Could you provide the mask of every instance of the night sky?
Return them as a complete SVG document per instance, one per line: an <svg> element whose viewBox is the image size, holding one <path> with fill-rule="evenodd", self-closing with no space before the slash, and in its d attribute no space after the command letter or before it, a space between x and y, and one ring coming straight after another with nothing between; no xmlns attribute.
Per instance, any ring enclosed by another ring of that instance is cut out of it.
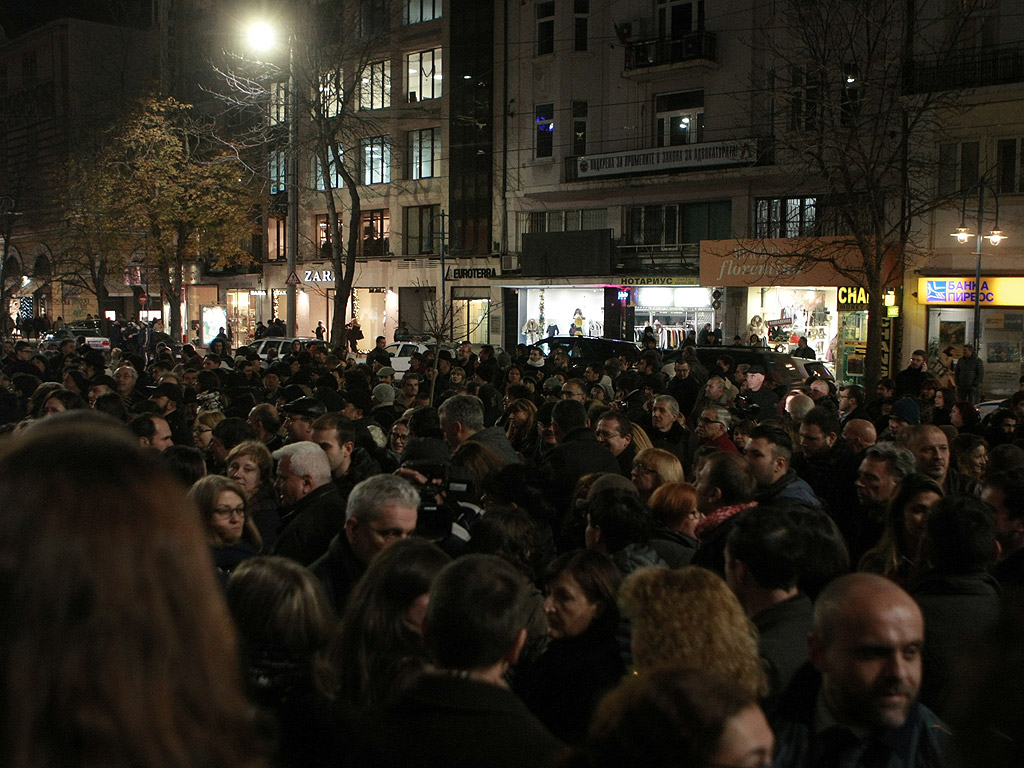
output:
<svg viewBox="0 0 1024 768"><path fill-rule="evenodd" d="M149 0L1 0L0 5L0 22L9 40L60 17L67 17L144 27L148 26L151 4Z"/></svg>

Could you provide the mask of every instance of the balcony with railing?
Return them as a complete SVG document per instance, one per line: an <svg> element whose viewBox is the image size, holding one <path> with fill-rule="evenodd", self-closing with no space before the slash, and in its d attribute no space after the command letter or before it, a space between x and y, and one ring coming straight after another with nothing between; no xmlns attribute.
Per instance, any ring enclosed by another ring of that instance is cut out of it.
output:
<svg viewBox="0 0 1024 768"><path fill-rule="evenodd" d="M1011 43L970 50L947 51L916 58L909 62L905 71L904 86L908 93L921 93L933 91L943 91L1024 82L1024 43Z"/></svg>
<svg viewBox="0 0 1024 768"><path fill-rule="evenodd" d="M620 243L615 247L612 268L614 274L646 274L697 275L699 271L700 252L699 243L640 245Z"/></svg>
<svg viewBox="0 0 1024 768"><path fill-rule="evenodd" d="M713 32L701 31L687 33L679 37L658 37L627 43L625 50L625 71L630 72L665 65L687 62L716 62L716 36Z"/></svg>

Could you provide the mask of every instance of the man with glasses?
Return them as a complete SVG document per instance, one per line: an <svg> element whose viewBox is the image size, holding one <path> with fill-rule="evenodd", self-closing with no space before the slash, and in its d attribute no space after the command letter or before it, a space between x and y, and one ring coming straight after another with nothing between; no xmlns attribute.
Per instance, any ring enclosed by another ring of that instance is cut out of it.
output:
<svg viewBox="0 0 1024 768"><path fill-rule="evenodd" d="M618 461L620 472L624 477L630 477L634 458L636 454L636 447L633 442L633 424L625 414L612 412L605 415L599 420L596 431L596 438L598 442L607 448Z"/></svg>
<svg viewBox="0 0 1024 768"><path fill-rule="evenodd" d="M287 436L285 443L289 444L312 440L312 423L318 417L326 413L326 408L323 402L316 398L308 397L301 397L285 404L282 409L284 420L283 425Z"/></svg>
<svg viewBox="0 0 1024 768"><path fill-rule="evenodd" d="M573 399L585 405L587 400L585 382L577 378L567 379L561 387L560 393L562 399Z"/></svg>
<svg viewBox="0 0 1024 768"><path fill-rule="evenodd" d="M713 447L721 452L732 453L738 452L738 448L728 435L728 430L731 425L731 416L725 408L718 406L709 406L703 410L698 420L697 433L699 445Z"/></svg>

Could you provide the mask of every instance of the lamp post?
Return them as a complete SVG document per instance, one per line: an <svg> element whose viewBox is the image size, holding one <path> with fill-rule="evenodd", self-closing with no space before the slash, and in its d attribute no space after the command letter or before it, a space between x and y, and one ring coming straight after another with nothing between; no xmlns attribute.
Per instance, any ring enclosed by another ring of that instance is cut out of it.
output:
<svg viewBox="0 0 1024 768"><path fill-rule="evenodd" d="M976 267L974 289L974 313L973 346L975 355L980 355L980 327L981 265L982 241L987 238L995 247L1006 238L999 227L999 198L995 188L982 176L975 184L964 191L961 224L951 235L960 243L966 244L972 236L966 224L967 206L970 195L977 190L978 198L977 229L975 240ZM993 227L987 236L981 235L984 227L986 190L991 193L995 203L995 215Z"/></svg>
<svg viewBox="0 0 1024 768"><path fill-rule="evenodd" d="M298 247L298 209L299 205L298 172L298 126L295 91L295 45L294 34L290 33L288 39L288 75L284 106L284 118L287 129L286 188L287 205L286 210L286 266L289 279L295 272ZM276 33L274 28L266 22L257 22L250 25L248 32L249 43L255 50L273 50L276 46ZM289 280L286 284L286 337L296 337L296 284Z"/></svg>
<svg viewBox="0 0 1024 768"><path fill-rule="evenodd" d="M443 209L440 213L432 217L432 220L440 218L440 238L439 249L441 272L441 312L440 319L442 327L442 333L446 340L451 330L450 324L446 314L447 310L447 296L446 255L445 251L446 241L446 231L445 222L449 216Z"/></svg>

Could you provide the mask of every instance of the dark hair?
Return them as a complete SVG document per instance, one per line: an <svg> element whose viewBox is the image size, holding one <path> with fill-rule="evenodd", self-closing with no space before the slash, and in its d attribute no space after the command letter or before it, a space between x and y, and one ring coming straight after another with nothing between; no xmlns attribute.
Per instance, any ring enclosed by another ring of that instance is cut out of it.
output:
<svg viewBox="0 0 1024 768"><path fill-rule="evenodd" d="M552 423L557 424L563 432L567 433L586 427L586 411L584 405L575 399L566 399L555 403L552 412Z"/></svg>
<svg viewBox="0 0 1024 768"><path fill-rule="evenodd" d="M823 406L817 406L808 411L800 423L806 425L818 426L822 431L824 435L832 434L841 435L841 430L838 417L832 410Z"/></svg>
<svg viewBox="0 0 1024 768"><path fill-rule="evenodd" d="M115 392L110 392L97 397L93 404L93 410L107 414L117 419L123 423L128 421L128 412L120 395Z"/></svg>
<svg viewBox="0 0 1024 768"><path fill-rule="evenodd" d="M756 482L748 464L740 454L716 452L707 457L702 471L707 470L707 481L711 487L721 490L721 502L722 506L747 503L753 500L756 487Z"/></svg>
<svg viewBox="0 0 1024 768"><path fill-rule="evenodd" d="M613 634L619 623L619 612L617 604L617 596L622 577L616 566L606 554L592 550L582 549L564 553L551 562L547 569L544 581L546 586L550 586L560 574L567 573L576 581L589 602L597 606L599 610L590 624L590 631L608 634Z"/></svg>
<svg viewBox="0 0 1024 768"><path fill-rule="evenodd" d="M964 400L959 400L954 403L952 407L955 407L959 412L963 421L964 427L972 427L979 423L980 419L980 415L976 406L969 402Z"/></svg>
<svg viewBox="0 0 1024 768"><path fill-rule="evenodd" d="M973 468L969 467L971 455L979 446L988 449L989 445L985 439L975 434L966 432L958 435L952 441L950 446L952 463L955 469L970 476L974 476Z"/></svg>
<svg viewBox="0 0 1024 768"><path fill-rule="evenodd" d="M214 574L199 517L155 452L144 450L107 417L77 410L74 418L43 420L17 440L5 442L0 459L0 502L5 522L0 528L0 609L5 629L0 635L0 678L4 692L18 706L6 708L0 740L0 763L17 768L95 765L159 767L189 765L247 766L256 762L259 741L241 685L233 627ZM140 706L139 691L161 692L159 706Z"/></svg>
<svg viewBox="0 0 1024 768"><path fill-rule="evenodd" d="M205 475L206 469L205 459L202 451L192 446L180 445L172 445L160 453L161 460L176 477L182 482L186 489Z"/></svg>
<svg viewBox="0 0 1024 768"><path fill-rule="evenodd" d="M408 418L408 426L412 437L421 437L440 436L441 434L439 418L437 409L430 406L422 406L414 409L410 414Z"/></svg>
<svg viewBox="0 0 1024 768"><path fill-rule="evenodd" d="M720 679L701 671L684 671L671 666L646 671L640 676L628 678L602 700L592 720L587 739L579 750L563 759L562 768L647 768L654 766L693 768L706 765L719 746L727 722L742 711L757 704L756 700L733 681Z"/></svg>
<svg viewBox="0 0 1024 768"><path fill-rule="evenodd" d="M143 413L132 418L127 425L130 431L138 438L153 439L156 429L154 418L164 418L158 414L152 413Z"/></svg>
<svg viewBox="0 0 1024 768"><path fill-rule="evenodd" d="M601 539L609 553L616 553L632 543L646 543L650 538L651 513L635 493L617 488L606 488L596 493L588 502L587 511L592 526L599 527L601 531Z"/></svg>
<svg viewBox="0 0 1024 768"><path fill-rule="evenodd" d="M280 428L282 423L281 419L275 407L268 403L260 403L250 410L249 417L263 428L268 434L276 434Z"/></svg>
<svg viewBox="0 0 1024 768"><path fill-rule="evenodd" d="M212 430L212 436L218 438L228 452L241 442L258 439L255 431L251 425L244 419L240 417L227 417L214 426Z"/></svg>
<svg viewBox="0 0 1024 768"><path fill-rule="evenodd" d="M456 670L471 670L489 667L499 662L513 647L521 630L526 628L531 599L527 582L512 565L497 557L489 555L466 555L445 567L434 581L424 629L424 642L439 667Z"/></svg>
<svg viewBox="0 0 1024 768"><path fill-rule="evenodd" d="M495 555L509 562L528 579L532 582L536 577L536 562L540 553L539 532L536 523L525 510L514 508L499 508L489 509L472 527L471 537L465 548L465 553L488 554Z"/></svg>
<svg viewBox="0 0 1024 768"><path fill-rule="evenodd" d="M928 553L928 559L937 572L947 574L970 574L984 571L995 556L996 530L991 508L975 496L950 496L939 501L931 511L926 521Z"/></svg>
<svg viewBox="0 0 1024 768"><path fill-rule="evenodd" d="M784 457L788 463L792 457L793 449L793 443L789 432L780 426L770 423L764 422L753 427L747 434L750 439L763 439L773 445L773 452L776 458L780 456Z"/></svg>
<svg viewBox="0 0 1024 768"><path fill-rule="evenodd" d="M1024 474L1017 470L1010 470L986 475L982 485L1001 491L1004 498L1003 503L1006 508L1009 519L1016 520L1024 518Z"/></svg>
<svg viewBox="0 0 1024 768"><path fill-rule="evenodd" d="M401 691L397 683L404 673L421 670L427 659L421 635L406 621L407 611L416 599L430 592L432 583L438 574L450 561L450 557L433 544L422 539L411 538L395 542L375 557L349 597L342 620L337 652L340 698L353 708L381 706L394 700Z"/></svg>
<svg viewBox="0 0 1024 768"><path fill-rule="evenodd" d="M345 416L337 412L329 412L319 416L311 423L311 430L336 430L337 434L337 441L340 446L350 442L356 443L356 430L351 420Z"/></svg>
<svg viewBox="0 0 1024 768"><path fill-rule="evenodd" d="M462 443L453 450L449 459L452 466L461 467L469 473L470 482L468 490L469 501L479 503L484 476L504 466L505 461L495 450L479 442L470 439Z"/></svg>
<svg viewBox="0 0 1024 768"><path fill-rule="evenodd" d="M1002 444L992 448L989 452L986 470L987 474L993 474L1008 470L1024 470L1024 449L1014 444Z"/></svg>
<svg viewBox="0 0 1024 768"><path fill-rule="evenodd" d="M252 557L238 565L229 576L226 590L227 602L239 632L241 646L248 665L249 683L251 691L267 693L266 688L280 683L275 679L281 675L281 669L269 669L265 666L283 660L296 665L299 678L313 683L324 696L334 695L335 676L328 654L335 636L336 618L319 580L306 568L287 558L275 556Z"/></svg>
<svg viewBox="0 0 1024 768"><path fill-rule="evenodd" d="M856 400L858 405L860 406L865 404L865 393L864 388L858 385L849 385L841 387L841 391L844 390L848 392L848 398Z"/></svg>
<svg viewBox="0 0 1024 768"><path fill-rule="evenodd" d="M895 390L895 382L893 378L887 377L881 377L878 381L876 386L884 388L891 391Z"/></svg>

